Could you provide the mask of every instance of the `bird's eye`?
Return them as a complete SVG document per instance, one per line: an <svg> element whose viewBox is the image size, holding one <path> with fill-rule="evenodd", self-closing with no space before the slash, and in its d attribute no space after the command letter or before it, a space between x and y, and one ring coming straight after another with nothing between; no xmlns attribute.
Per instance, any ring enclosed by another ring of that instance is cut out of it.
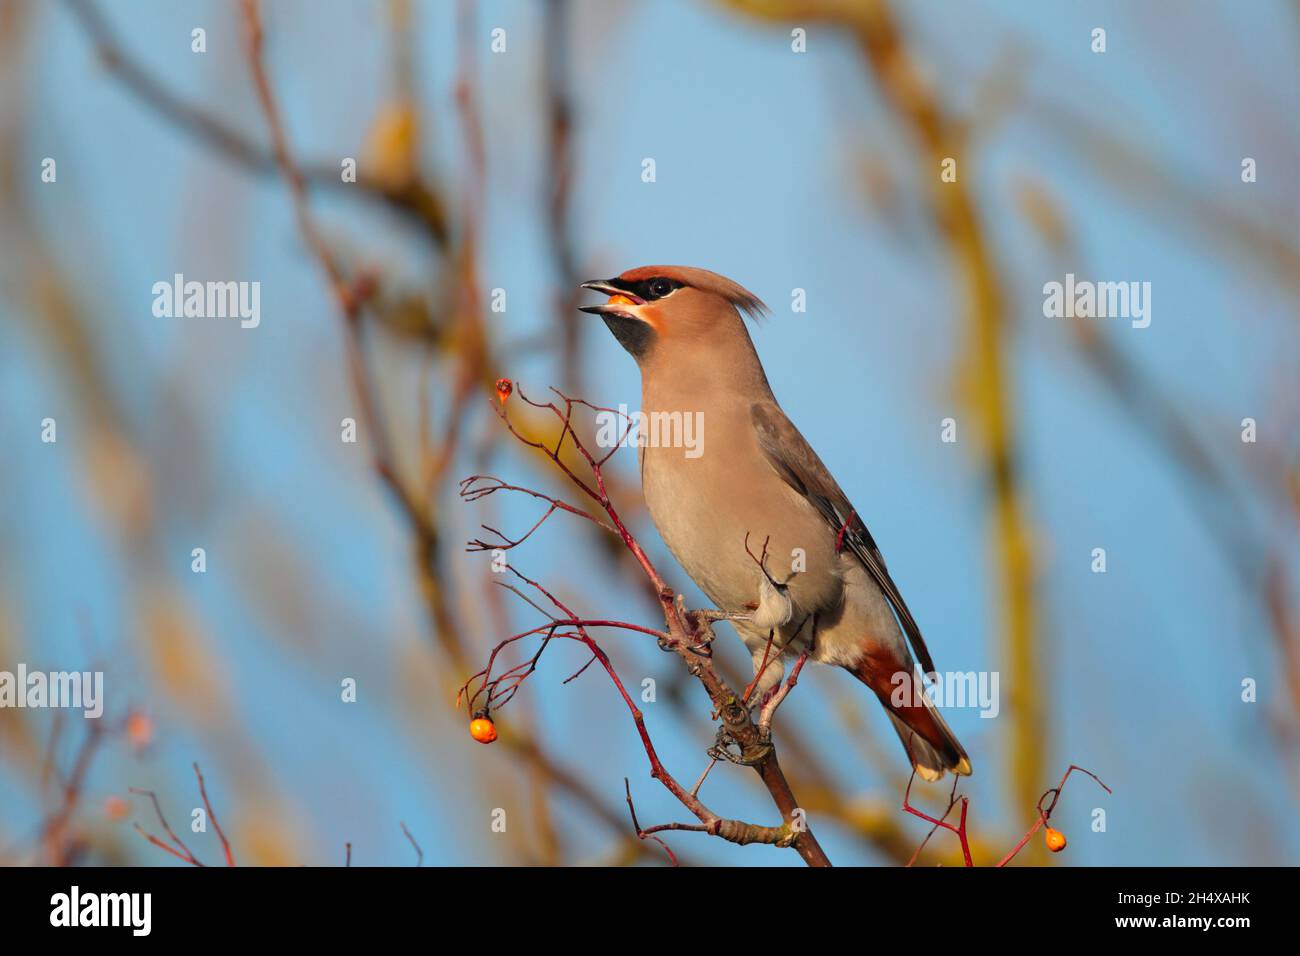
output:
<svg viewBox="0 0 1300 956"><path fill-rule="evenodd" d="M652 298L661 298L672 292L675 287L672 281L664 278L659 278L651 281L649 288Z"/></svg>

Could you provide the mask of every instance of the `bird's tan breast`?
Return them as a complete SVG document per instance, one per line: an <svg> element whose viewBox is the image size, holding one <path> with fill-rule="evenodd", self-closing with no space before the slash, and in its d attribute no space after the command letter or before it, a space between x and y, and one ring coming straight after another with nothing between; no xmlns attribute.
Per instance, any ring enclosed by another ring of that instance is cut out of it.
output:
<svg viewBox="0 0 1300 956"><path fill-rule="evenodd" d="M680 447L645 447L641 449L644 496L657 530L676 559L707 596L720 607L737 612L758 601L762 576L757 563L766 543L768 572L778 583L788 583L797 610L804 613L838 604L842 589L833 536L813 507L777 476L758 447L747 406L730 409L714 409L705 417L702 446L697 457L688 457Z"/></svg>

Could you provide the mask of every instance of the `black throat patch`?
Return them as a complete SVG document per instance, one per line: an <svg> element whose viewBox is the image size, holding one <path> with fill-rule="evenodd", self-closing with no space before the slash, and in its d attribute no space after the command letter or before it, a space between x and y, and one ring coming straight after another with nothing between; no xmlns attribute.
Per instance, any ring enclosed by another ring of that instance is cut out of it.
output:
<svg viewBox="0 0 1300 956"><path fill-rule="evenodd" d="M602 319L618 341L633 357L639 360L647 354L653 342L654 332L648 324L639 320L615 313L602 314Z"/></svg>

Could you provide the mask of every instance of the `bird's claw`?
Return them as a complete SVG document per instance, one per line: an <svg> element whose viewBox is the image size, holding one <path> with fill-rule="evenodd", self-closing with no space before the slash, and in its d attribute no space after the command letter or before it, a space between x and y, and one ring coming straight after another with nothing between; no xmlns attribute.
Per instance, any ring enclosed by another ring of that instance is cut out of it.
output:
<svg viewBox="0 0 1300 956"><path fill-rule="evenodd" d="M754 714L754 724L761 738L766 741L771 739L771 725L777 708L785 696L782 692L782 684L778 683L765 691L751 709Z"/></svg>
<svg viewBox="0 0 1300 956"><path fill-rule="evenodd" d="M699 657L713 658L711 647L706 643L687 646L687 650ZM675 642L670 639L660 637L657 640L657 645L660 650L669 653L676 653L677 648Z"/></svg>
<svg viewBox="0 0 1300 956"><path fill-rule="evenodd" d="M734 621L747 622L752 620L753 615L751 614L732 612L714 608L701 609L694 612L697 617L710 622L725 621Z"/></svg>
<svg viewBox="0 0 1300 956"><path fill-rule="evenodd" d="M743 766L753 766L759 764L771 754L773 747L769 739L764 738L759 745L746 749L732 736L725 726L720 726L716 734L715 743L707 752L708 756L715 760L723 761Z"/></svg>

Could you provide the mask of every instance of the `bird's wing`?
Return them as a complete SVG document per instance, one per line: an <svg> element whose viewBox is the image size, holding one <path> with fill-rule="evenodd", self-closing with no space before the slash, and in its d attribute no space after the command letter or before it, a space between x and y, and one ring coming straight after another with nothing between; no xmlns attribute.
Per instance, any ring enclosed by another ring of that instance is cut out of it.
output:
<svg viewBox="0 0 1300 956"><path fill-rule="evenodd" d="M935 669L920 629L888 572L883 557L869 531L812 447L779 407L771 402L758 402L751 405L751 418L757 433L760 448L775 471L790 487L809 501L837 534L840 550L850 550L861 562L888 599L925 673L933 673Z"/></svg>

